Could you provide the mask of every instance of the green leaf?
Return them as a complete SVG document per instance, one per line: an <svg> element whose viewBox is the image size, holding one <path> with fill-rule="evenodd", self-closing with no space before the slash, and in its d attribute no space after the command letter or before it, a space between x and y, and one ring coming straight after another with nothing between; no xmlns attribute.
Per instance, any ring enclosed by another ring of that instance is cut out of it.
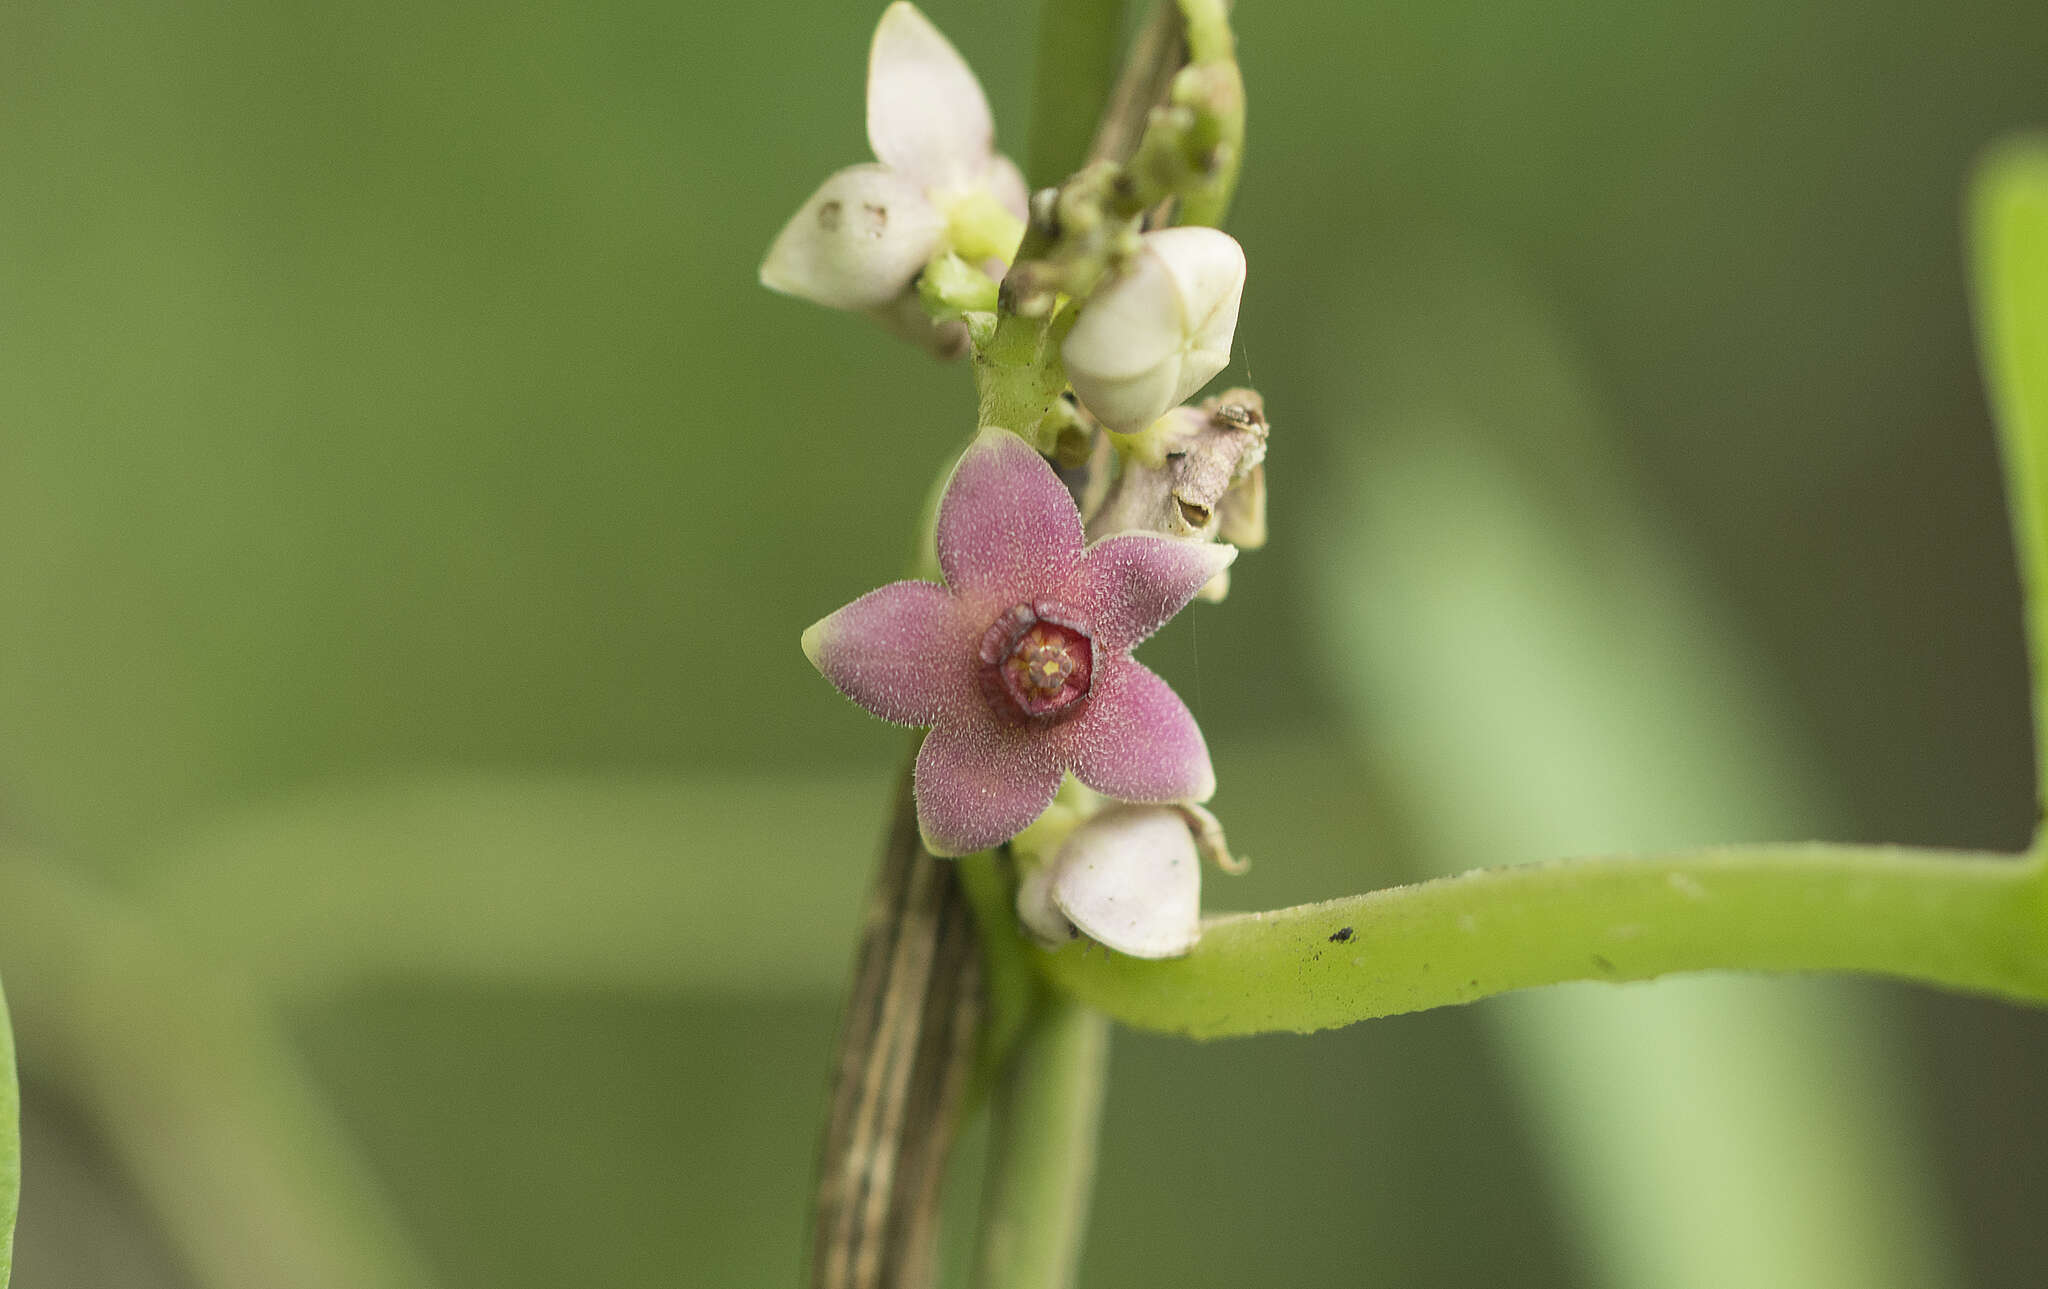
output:
<svg viewBox="0 0 2048 1289"><path fill-rule="evenodd" d="M0 989L0 1289L4 1289L10 1279L12 1243L18 1204L20 1177L19 1124L19 1098L11 1029L4 991Z"/></svg>
<svg viewBox="0 0 2048 1289"><path fill-rule="evenodd" d="M2048 137L2014 139L1993 152L1978 171L1970 207L1977 322L1986 381L1998 428L2024 601L2033 682L2037 795L2048 800L2048 664L2048 488Z"/></svg>

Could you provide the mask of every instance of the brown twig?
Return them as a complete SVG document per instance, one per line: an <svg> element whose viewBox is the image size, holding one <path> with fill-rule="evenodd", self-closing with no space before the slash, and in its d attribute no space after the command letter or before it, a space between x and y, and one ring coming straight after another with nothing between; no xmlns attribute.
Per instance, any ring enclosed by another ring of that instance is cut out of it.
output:
<svg viewBox="0 0 2048 1289"><path fill-rule="evenodd" d="M899 794L898 809L866 910L852 986L837 1047L816 1201L811 1282L813 1289L921 1289L933 1282L940 1184L955 1132L983 1003L978 939L952 863L931 856L920 843L907 775Z"/></svg>
<svg viewBox="0 0 2048 1289"><path fill-rule="evenodd" d="M1135 154L1153 109L1165 100L1173 77L1186 59L1184 26L1177 7L1168 0L1154 0L1111 94L1088 157L1090 163L1102 161L1128 162Z"/></svg>

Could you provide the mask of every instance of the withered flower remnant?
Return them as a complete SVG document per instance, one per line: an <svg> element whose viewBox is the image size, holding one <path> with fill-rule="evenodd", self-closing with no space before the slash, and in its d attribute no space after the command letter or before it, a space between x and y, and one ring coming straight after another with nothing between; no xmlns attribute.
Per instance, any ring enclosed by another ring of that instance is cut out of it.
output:
<svg viewBox="0 0 2048 1289"><path fill-rule="evenodd" d="M1175 408L1138 435L1120 440L1125 449L1121 472L1101 486L1101 498L1090 510L1087 529L1091 538L1121 531L1149 531L1198 540L1218 539L1247 550L1266 544L1264 461L1269 431L1262 398L1255 390L1229 389L1199 405ZM1227 592L1230 573L1226 570L1203 589L1204 600L1220 601Z"/></svg>

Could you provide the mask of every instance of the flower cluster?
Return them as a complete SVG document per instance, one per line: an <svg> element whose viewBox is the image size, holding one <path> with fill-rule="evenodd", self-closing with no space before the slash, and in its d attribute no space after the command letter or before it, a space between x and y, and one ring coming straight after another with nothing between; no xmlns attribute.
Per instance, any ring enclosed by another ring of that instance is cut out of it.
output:
<svg viewBox="0 0 2048 1289"><path fill-rule="evenodd" d="M959 856L1014 842L1020 922L1048 945L1080 934L1135 957L1185 954L1198 939L1201 860L1236 869L1205 802L1216 788L1207 746L1187 707L1131 651L1199 594L1220 600L1238 547L1264 541L1264 406L1254 392L1236 389L1194 408L1181 405L1228 365L1246 275L1243 249L1213 227L1144 228L1162 194L1100 162L1037 198L1031 256L1014 267L1028 206L1022 175L994 149L989 107L973 74L949 42L911 5L900 0L885 11L871 47L866 122L876 161L832 174L776 238L760 271L765 286L836 308L863 312L943 353L977 344L985 415L1029 423L984 427L956 464L937 505L932 543L941 581L897 581L853 601L803 633L805 655L842 692L882 720L928 729L915 760L913 792L922 841L934 855ZM992 399L988 382L1016 372L1022 397ZM1064 482L1040 450L1075 470Z"/></svg>

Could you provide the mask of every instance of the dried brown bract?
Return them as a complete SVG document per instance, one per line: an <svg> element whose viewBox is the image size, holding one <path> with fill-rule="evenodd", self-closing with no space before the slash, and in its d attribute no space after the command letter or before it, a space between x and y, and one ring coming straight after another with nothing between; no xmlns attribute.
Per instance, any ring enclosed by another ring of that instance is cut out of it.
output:
<svg viewBox="0 0 2048 1289"><path fill-rule="evenodd" d="M1248 549L1264 545L1266 538L1264 460L1269 429L1262 398L1256 391L1237 387L1194 406L1177 408L1141 434L1125 437L1122 469L1090 516L1086 532L1091 540L1126 531L1154 532L1196 540L1222 540ZM1228 588L1227 571L1205 587L1201 596L1212 601L1222 599Z"/></svg>

